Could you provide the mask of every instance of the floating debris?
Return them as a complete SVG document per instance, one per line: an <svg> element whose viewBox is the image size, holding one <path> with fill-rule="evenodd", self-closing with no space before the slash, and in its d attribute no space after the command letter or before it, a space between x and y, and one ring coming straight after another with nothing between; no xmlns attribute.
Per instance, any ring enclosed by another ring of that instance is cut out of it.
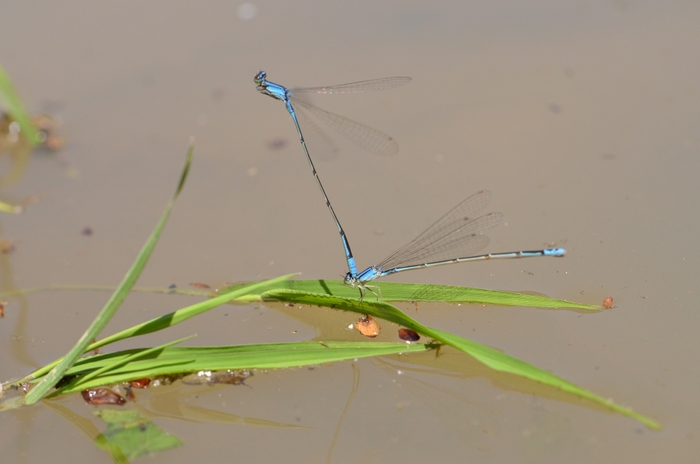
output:
<svg viewBox="0 0 700 464"><path fill-rule="evenodd" d="M181 380L184 384L191 385L212 385L219 384L240 385L244 385L245 380L253 375L251 371L245 370L223 370L219 371L201 371L184 376Z"/></svg>
<svg viewBox="0 0 700 464"><path fill-rule="evenodd" d="M611 309L613 306L613 298L611 297L606 297L603 302L603 308L606 309Z"/></svg>
<svg viewBox="0 0 700 464"><path fill-rule="evenodd" d="M122 405L126 403L126 399L109 388L101 387L102 388L89 389L81 391L81 394L83 398L87 403L95 405L104 404L111 404Z"/></svg>
<svg viewBox="0 0 700 464"><path fill-rule="evenodd" d="M374 318L368 315L363 315L355 324L355 328L364 336L371 338L377 337L381 333L381 328Z"/></svg>
<svg viewBox="0 0 700 464"><path fill-rule="evenodd" d="M399 338L402 340L410 342L415 342L419 340L420 340L420 335L416 332L410 329L404 328L400 328L398 331Z"/></svg>

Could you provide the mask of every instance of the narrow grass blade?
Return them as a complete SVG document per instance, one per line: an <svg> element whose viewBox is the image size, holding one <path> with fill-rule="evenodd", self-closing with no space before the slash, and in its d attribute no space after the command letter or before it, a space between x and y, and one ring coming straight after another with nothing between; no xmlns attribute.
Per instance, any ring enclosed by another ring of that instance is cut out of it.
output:
<svg viewBox="0 0 700 464"><path fill-rule="evenodd" d="M193 335L158 346L133 353L116 362L105 365L102 367L86 374L78 379L77 385L79 386L99 376L103 376L108 372L128 364L162 350L173 345L181 343L194 337ZM63 391L61 387L49 396L55 396Z"/></svg>
<svg viewBox="0 0 700 464"><path fill-rule="evenodd" d="M118 333L107 337L92 344L86 348L86 352L111 344L124 339L159 331L178 324L207 311L215 308L230 301L253 292L257 292L262 287L280 284L286 280L298 275L296 274L289 274L280 277L248 285L239 289L234 292L230 292L159 317L124 330Z"/></svg>
<svg viewBox="0 0 700 464"><path fill-rule="evenodd" d="M546 308L560 308L599 311L603 309L601 306L577 303L541 296L457 286L381 282L377 283L372 283L381 288L382 300L388 302L437 302L488 304L507 306L520 306ZM359 299L359 292L345 285L340 280L291 280L283 283L261 288L260 293L270 290L282 290L286 289L351 299ZM236 290L240 285L236 285L223 290L223 292ZM260 298L260 295L251 294L248 298L252 301ZM367 299L371 298L370 294Z"/></svg>
<svg viewBox="0 0 700 464"><path fill-rule="evenodd" d="M116 290L91 325L76 344L57 366L52 369L34 388L29 391L25 397L26 404L30 405L41 399L63 376L65 372L85 351L91 341L97 337L115 313L133 286L151 256L159 237L168 219L173 206L183 187L190 167L194 148L190 145L185 163L176 192L168 204L161 219L139 254L136 260Z"/></svg>
<svg viewBox="0 0 700 464"><path fill-rule="evenodd" d="M126 339L151 333L166 329L219 306L250 292L256 292L259 288L279 283L298 274L290 274L238 288L237 290L190 306L139 324L97 341L85 347L84 354L110 344ZM32 380L43 376L64 358L59 359L39 369L23 379L11 383L10 385Z"/></svg>
<svg viewBox="0 0 700 464"><path fill-rule="evenodd" d="M212 347L160 347L156 349L135 349L84 358L80 359L66 372L66 376L74 378L61 388L61 393L68 393L140 378L204 371L248 369L266 369L308 366L359 358L411 352L423 352L437 347L439 345L380 342L296 342L294 343L260 344Z"/></svg>
<svg viewBox="0 0 700 464"><path fill-rule="evenodd" d="M453 347L470 355L494 370L518 375L591 400L638 421L653 429L660 429L660 424L653 420L590 392L544 370L489 347L455 335L422 325L395 307L382 302L359 301L329 296L324 294L312 294L289 290L273 290L261 295L265 299L273 299L279 301L323 306L356 312L387 320L416 331L421 334Z"/></svg>
<svg viewBox="0 0 700 464"><path fill-rule="evenodd" d="M0 104L9 115L12 120L17 122L20 126L20 134L31 147L36 146L39 142L39 131L26 111L19 95L15 89L7 73L0 66Z"/></svg>

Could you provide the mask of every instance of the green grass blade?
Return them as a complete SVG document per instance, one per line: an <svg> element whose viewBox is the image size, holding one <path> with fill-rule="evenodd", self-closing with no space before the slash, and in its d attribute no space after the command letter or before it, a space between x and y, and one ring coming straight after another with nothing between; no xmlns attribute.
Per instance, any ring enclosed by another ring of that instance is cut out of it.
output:
<svg viewBox="0 0 700 464"><path fill-rule="evenodd" d="M136 260L116 290L91 325L76 344L57 366L52 369L34 388L29 391L25 397L26 404L30 405L41 399L63 376L66 371L85 351L91 341L97 337L115 313L135 283L150 257L161 233L168 219L173 206L183 187L191 164L194 146L190 145L185 163L176 192L168 204L161 219L139 254Z"/></svg>
<svg viewBox="0 0 700 464"><path fill-rule="evenodd" d="M166 329L219 306L251 292L256 292L259 288L278 283L297 275L296 273L283 276L238 288L237 290L190 306L139 324L97 341L86 347L84 353L92 351L113 343L126 339L147 334ZM10 383L15 384L38 378L44 375L63 359L59 359L39 369L23 379Z"/></svg>
<svg viewBox="0 0 700 464"><path fill-rule="evenodd" d="M99 376L104 376L107 372L112 371L117 368L133 362L137 360L148 356L159 351L161 351L168 347L181 343L195 337L193 335L155 347L136 352L116 362L108 364L85 375L79 378L80 382L78 383L85 383ZM62 392L63 388L60 388L50 396L54 396Z"/></svg>
<svg viewBox="0 0 700 464"><path fill-rule="evenodd" d="M288 290L274 290L263 294L263 298L294 303L316 305L351 311L361 314L368 314L374 317L387 320L416 331L421 334L453 347L470 355L494 370L518 375L591 400L638 421L653 429L657 429L661 427L659 423L653 420L590 392L544 370L489 347L455 335L422 325L398 309L388 304L381 302L360 301L328 296L324 294L311 294Z"/></svg>
<svg viewBox="0 0 700 464"><path fill-rule="evenodd" d="M14 122L15 120L20 126L20 134L31 147L35 146L40 143L39 136L39 131L26 111L23 103L19 95L15 89L8 75L2 67L0 67L0 104Z"/></svg>
<svg viewBox="0 0 700 464"><path fill-rule="evenodd" d="M204 371L248 369L266 369L308 366L359 358L411 352L423 352L434 348L438 345L382 342L296 342L292 343L258 344L233 346L207 347L168 347L156 349L134 349L79 359L66 373L68 377L77 376L61 388L61 393L68 393L140 378Z"/></svg>
<svg viewBox="0 0 700 464"><path fill-rule="evenodd" d="M382 300L388 302L430 302L435 301L455 303L495 304L493 305L577 309L598 311L603 310L601 306L576 303L537 295L531 295L509 292L456 286L381 282L377 283L372 282L381 288ZM359 294L358 290L350 288L338 280L294 280L260 289L261 294L268 290L293 290L352 299L359 299ZM233 291L241 285L235 285L221 291ZM258 299L259 295L251 295L250 300ZM367 300L374 298L368 291Z"/></svg>
<svg viewBox="0 0 700 464"><path fill-rule="evenodd" d="M124 339L142 335L162 330L185 321L200 314L215 308L232 300L246 295L250 293L259 291L259 288L278 284L298 274L289 274L280 277L248 285L238 289L234 292L230 292L159 317L124 330L116 334L107 337L92 344L86 348L86 352L111 344Z"/></svg>

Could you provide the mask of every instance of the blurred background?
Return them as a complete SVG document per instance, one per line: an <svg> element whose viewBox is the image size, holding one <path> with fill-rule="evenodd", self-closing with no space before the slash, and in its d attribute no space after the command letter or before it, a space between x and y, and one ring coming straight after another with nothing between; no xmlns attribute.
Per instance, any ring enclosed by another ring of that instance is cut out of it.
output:
<svg viewBox="0 0 700 464"><path fill-rule="evenodd" d="M172 196L191 135L195 141L195 160L188 182L139 286L158 287L203 282L214 287L301 271L303 278L339 279L347 271L337 232L312 178L285 105L257 93L252 77L264 69L270 80L289 87L330 85L396 75L413 77L411 84L386 92L318 97L316 104L390 134L401 148L395 157L372 156L328 130L338 152L311 153L361 268L377 263L471 193L487 188L495 194L489 209L506 215L484 252L563 246L566 258L471 263L403 274L386 280L458 285L538 293L595 305L612 295L615 308L596 314L522 308L428 305L412 317L504 351L663 422L665 431L653 433L631 420L567 398L531 395L533 386L506 387L497 376L473 365L458 378L421 371L411 382L381 360L339 364L310 371L281 371L249 381L251 388L222 388L204 396L210 407L309 427L295 431L163 419L161 424L185 440L185 448L152 459L219 459L225 455L253 461L320 462L414 462L437 457L444 461L594 462L685 461L697 455L699 424L696 290L698 282L697 212L700 105L700 4L692 1L495 2L429 1L344 3L307 0L296 2L12 2L0 19L0 61L33 114L50 113L66 146L56 152L37 151L20 177L0 189L0 201L19 203L33 199L24 215L0 215L0 239L11 241L12 249L0 255L2 291L59 285L117 285ZM109 296L99 292L42 292L9 300L0 327L3 380L21 376L69 349ZM312 339L352 323L352 316L316 309L302 315L273 305L221 308L180 331L199 334L198 345ZM0 424L0 444L13 462L33 462L46 457L109 462L86 438L45 407L9 413ZM135 294L108 328L109 333L185 305L186 298ZM92 409L76 397L63 402L88 418ZM0 154L0 176L12 167L12 160ZM340 418L352 391L356 393L340 425Z"/></svg>

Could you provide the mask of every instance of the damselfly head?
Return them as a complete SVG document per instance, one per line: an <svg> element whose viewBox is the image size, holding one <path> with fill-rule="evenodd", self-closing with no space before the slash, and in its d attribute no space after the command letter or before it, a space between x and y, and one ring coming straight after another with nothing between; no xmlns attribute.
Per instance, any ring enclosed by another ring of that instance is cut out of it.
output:
<svg viewBox="0 0 700 464"><path fill-rule="evenodd" d="M347 285L352 286L350 287L355 288L355 284L357 283L357 279L353 277L351 273L349 272L345 274L344 280L344 284Z"/></svg>
<svg viewBox="0 0 700 464"><path fill-rule="evenodd" d="M263 83L266 79L266 72L264 71L259 71L261 72L257 73L254 79L254 82L259 85Z"/></svg>

